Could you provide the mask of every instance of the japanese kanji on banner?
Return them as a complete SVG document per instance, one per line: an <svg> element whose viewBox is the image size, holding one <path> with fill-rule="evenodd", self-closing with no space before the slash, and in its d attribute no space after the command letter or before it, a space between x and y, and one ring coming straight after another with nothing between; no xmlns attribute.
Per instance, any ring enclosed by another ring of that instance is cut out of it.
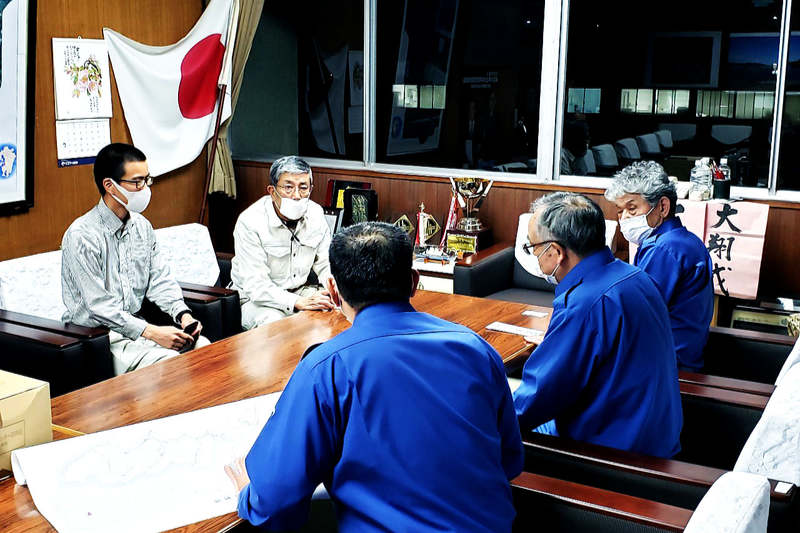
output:
<svg viewBox="0 0 800 533"><path fill-rule="evenodd" d="M747 299L755 299L757 295L761 264L769 207L768 205L744 202L711 201L703 202L680 199L675 212L687 230L696 235L704 242L712 260L712 271L715 293L719 295ZM637 247L631 243L629 249L630 258L633 263Z"/></svg>
<svg viewBox="0 0 800 533"><path fill-rule="evenodd" d="M763 249L769 209L769 205L743 202L730 203L726 202L706 202L706 225L704 241L712 259L714 284L716 294L746 299L754 299L757 295Z"/></svg>

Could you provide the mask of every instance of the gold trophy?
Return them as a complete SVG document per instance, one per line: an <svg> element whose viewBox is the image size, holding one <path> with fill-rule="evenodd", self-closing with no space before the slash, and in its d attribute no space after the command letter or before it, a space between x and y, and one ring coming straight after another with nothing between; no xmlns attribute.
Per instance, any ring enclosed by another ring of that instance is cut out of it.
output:
<svg viewBox="0 0 800 533"><path fill-rule="evenodd" d="M481 207L493 184L493 180L483 178L464 177L460 178L450 178L452 191L454 197L453 208L456 202L463 212L463 216L458 221L454 228L448 226L446 238L446 248L465 254L474 253L480 249L485 248L491 245L491 233L488 227L482 223L478 216ZM453 217L448 217L449 223Z"/></svg>

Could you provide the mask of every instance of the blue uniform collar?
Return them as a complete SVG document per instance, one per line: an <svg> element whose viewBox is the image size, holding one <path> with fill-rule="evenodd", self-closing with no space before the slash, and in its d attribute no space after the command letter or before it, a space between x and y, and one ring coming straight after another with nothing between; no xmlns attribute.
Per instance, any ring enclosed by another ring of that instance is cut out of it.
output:
<svg viewBox="0 0 800 533"><path fill-rule="evenodd" d="M681 220L676 216L674 216L663 221L658 227L653 230L647 240L651 238L656 237L663 234L673 230L678 229L683 227Z"/></svg>
<svg viewBox="0 0 800 533"><path fill-rule="evenodd" d="M383 302L371 305L358 312L353 322L353 326L358 326L371 321L378 320L387 315L405 312L415 312L413 306L407 301L395 301L391 302Z"/></svg>
<svg viewBox="0 0 800 533"><path fill-rule="evenodd" d="M616 260L608 247L604 247L603 249L593 253L581 260L559 283L555 288L555 294L556 298L567 292L580 283L585 276L590 274L597 269Z"/></svg>

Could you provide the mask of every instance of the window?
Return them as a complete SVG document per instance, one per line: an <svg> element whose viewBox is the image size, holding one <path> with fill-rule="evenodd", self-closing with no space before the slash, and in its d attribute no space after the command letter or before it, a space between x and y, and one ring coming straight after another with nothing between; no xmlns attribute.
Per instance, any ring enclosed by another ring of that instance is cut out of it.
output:
<svg viewBox="0 0 800 533"><path fill-rule="evenodd" d="M566 65L566 87L598 87L602 94L600 112L592 115L573 106L574 99L568 97L564 112L560 162L562 175L611 175L629 162L644 158L660 161L670 174L686 181L697 157L729 158L736 185L767 187L771 152L769 142L774 96L782 4L780 0L733 2L722 0L676 0L659 11L659 17L645 16L638 1L599 2L592 0L570 0Z"/></svg>
<svg viewBox="0 0 800 533"><path fill-rule="evenodd" d="M231 147L234 158L259 159L288 154L333 159L363 160L363 38L364 32L363 1L330 2L323 0L307 0L299 2L267 2L251 49L231 130ZM403 96L417 106L419 96L415 87Z"/></svg>
<svg viewBox="0 0 800 533"><path fill-rule="evenodd" d="M788 53L788 63L785 81L785 92L780 139L780 150L777 180L777 189L800 190L800 153L796 148L800 142L800 30L800 8L793 4L792 9L791 30Z"/></svg>
<svg viewBox="0 0 800 533"><path fill-rule="evenodd" d="M662 90L660 89L656 91L656 113L668 115L682 113L688 111L689 108L690 90Z"/></svg>
<svg viewBox="0 0 800 533"><path fill-rule="evenodd" d="M488 0L385 0L377 3L377 19L375 141L377 162L449 168L507 169L527 173L535 173L538 131L544 1L508 0L500 3ZM599 110L599 89L581 90L579 107Z"/></svg>
<svg viewBox="0 0 800 533"><path fill-rule="evenodd" d="M567 109L573 113L600 113L601 89L596 89L570 88L568 94L568 102Z"/></svg>
<svg viewBox="0 0 800 533"><path fill-rule="evenodd" d="M521 173L554 180L563 175L609 176L634 160L649 159L661 162L669 173L685 181L697 157L728 158L736 186L800 190L800 152L793 150L800 134L800 18L794 17L790 28L783 26L783 0L676 0L660 10L658 17L646 17L639 1L597 2L593 0L570 0L567 14L558 0L433 0L395 0L339 3L304 1L266 5L252 48L229 136L234 158L268 160L279 154L297 153L336 168L337 159L391 171L406 171L385 165L417 166L437 175L475 175L474 170ZM777 57L782 36L790 43L787 63ZM365 58L364 31L371 36ZM366 123L369 138L361 132Z"/></svg>

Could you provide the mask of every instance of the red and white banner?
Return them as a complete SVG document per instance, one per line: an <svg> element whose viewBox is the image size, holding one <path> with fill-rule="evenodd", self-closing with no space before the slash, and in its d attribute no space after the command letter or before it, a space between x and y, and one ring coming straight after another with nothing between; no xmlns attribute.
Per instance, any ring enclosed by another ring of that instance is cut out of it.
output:
<svg viewBox="0 0 800 533"><path fill-rule="evenodd" d="M231 116L230 98L231 64L238 17L238 0L212 0L190 33L175 44L161 47L140 44L108 28L103 30L127 124L134 144L146 154L151 175L158 176L187 164L199 156L208 140L213 137L217 112L219 88L223 85L227 87L222 110L222 123Z"/></svg>

